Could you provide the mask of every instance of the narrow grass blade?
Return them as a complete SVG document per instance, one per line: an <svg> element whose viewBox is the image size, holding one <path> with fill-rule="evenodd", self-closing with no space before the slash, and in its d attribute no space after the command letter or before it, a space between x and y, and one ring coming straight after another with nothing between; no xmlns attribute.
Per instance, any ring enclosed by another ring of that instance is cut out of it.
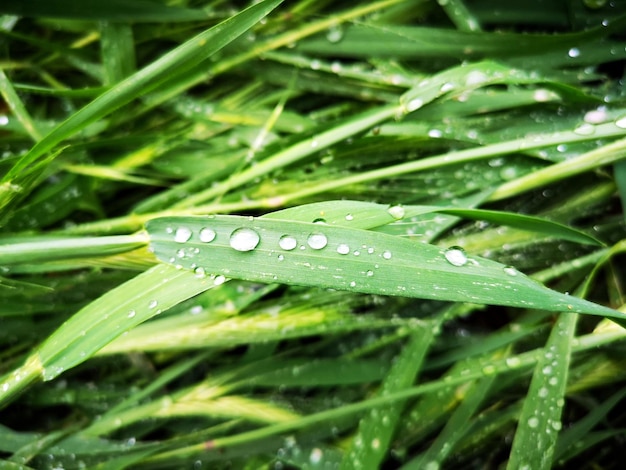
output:
<svg viewBox="0 0 626 470"><path fill-rule="evenodd" d="M446 250L381 233L329 225L233 216L216 216L207 218L176 217L155 219L146 224L153 249L158 259L194 271L199 275L205 273L259 282L304 285L368 293L535 308L553 311L568 311L624 318L621 313L580 299L549 290L514 269L489 260L470 256L457 247Z"/></svg>
<svg viewBox="0 0 626 470"><path fill-rule="evenodd" d="M342 459L340 467L341 470L360 469L367 465L375 468L379 466L389 449L390 443L406 403L400 402L387 407L371 409L360 421L358 429L352 440L349 448ZM381 396L408 388L414 383L417 374L420 370L425 356L431 344L435 337L434 333L438 328L439 320L434 320L419 327L416 332L411 335L408 342L394 362L381 387L379 394Z"/></svg>
<svg viewBox="0 0 626 470"><path fill-rule="evenodd" d="M88 20L106 20L122 22L158 22L195 21L208 18L208 14L204 11L172 6L167 6L161 3L143 0L134 0L130 2L123 0L109 0L105 2L98 0L84 0L79 3L69 0L29 0L25 1L17 0L5 0L0 7L0 12L10 14L27 17L31 16Z"/></svg>
<svg viewBox="0 0 626 470"><path fill-rule="evenodd" d="M39 262L44 262L56 260L65 260L96 256L107 256L127 252L145 245L146 239L142 234L138 235L103 237L55 238L50 236L9 238L0 238L0 265L7 267L13 264L30 263L35 259Z"/></svg>
<svg viewBox="0 0 626 470"><path fill-rule="evenodd" d="M65 139L81 130L89 124L107 115L132 100L158 87L161 82L170 79L173 70L181 74L198 64L212 54L219 50L245 32L280 4L282 0L266 0L252 6L214 27L196 36L107 91L63 122L36 144L27 154L23 156L3 178L3 185L22 186L28 174L35 170L39 171L37 163L44 155ZM7 191L0 185L0 210L26 189Z"/></svg>
<svg viewBox="0 0 626 470"><path fill-rule="evenodd" d="M558 434L562 427L561 416L567 382L572 344L577 319L577 315L569 313L563 313L559 316L546 345L543 356L537 363L528 393L525 399L507 467L512 470L521 468L544 469L552 468L552 462L557 440Z"/></svg>
<svg viewBox="0 0 626 470"><path fill-rule="evenodd" d="M178 270L168 265L160 264L137 276L131 280L112 290L88 305L66 322L41 345L33 355L29 356L23 366L2 378L0 385L0 406L5 405L9 399L13 397L31 383L37 380L51 380L68 369L87 360L108 343L126 331L169 308L192 296L211 288L213 284L204 279L199 279L190 272Z"/></svg>

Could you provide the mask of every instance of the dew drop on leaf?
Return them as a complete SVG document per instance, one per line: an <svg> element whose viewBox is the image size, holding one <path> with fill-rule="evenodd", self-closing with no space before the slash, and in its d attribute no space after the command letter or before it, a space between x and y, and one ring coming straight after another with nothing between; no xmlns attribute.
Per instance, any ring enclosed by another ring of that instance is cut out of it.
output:
<svg viewBox="0 0 626 470"><path fill-rule="evenodd" d="M307 244L313 249L318 250L322 249L326 246L328 242L327 238L324 234L320 233L311 233L307 239Z"/></svg>
<svg viewBox="0 0 626 470"><path fill-rule="evenodd" d="M445 250L444 255L447 261L451 264L458 267L466 265L468 263L468 259L464 249L458 246L454 246Z"/></svg>
<svg viewBox="0 0 626 470"><path fill-rule="evenodd" d="M399 205L395 205L397 206L391 206L387 211L395 220L399 220L405 217L405 211L403 207Z"/></svg>
<svg viewBox="0 0 626 470"><path fill-rule="evenodd" d="M217 275L212 283L216 286L218 286L225 283L226 279L225 276L221 275Z"/></svg>
<svg viewBox="0 0 626 470"><path fill-rule="evenodd" d="M392 255L390 251L386 250L384 252L383 250L382 257L387 260L388 260L392 258Z"/></svg>
<svg viewBox="0 0 626 470"><path fill-rule="evenodd" d="M510 266L505 266L503 269L504 273L508 275L509 276L517 276L518 272L514 267Z"/></svg>
<svg viewBox="0 0 626 470"><path fill-rule="evenodd" d="M192 232L189 228L183 227L181 227L176 229L174 237L174 241L180 243L185 243L191 238Z"/></svg>
<svg viewBox="0 0 626 470"><path fill-rule="evenodd" d="M296 248L297 244L297 240L292 236L288 235L282 235L279 240L279 245L283 250L290 251Z"/></svg>
<svg viewBox="0 0 626 470"><path fill-rule="evenodd" d="M344 255L348 254L350 251L350 249L348 245L343 243L338 245L336 250L337 252L338 253Z"/></svg>
<svg viewBox="0 0 626 470"><path fill-rule="evenodd" d="M258 245L260 241L260 237L257 232L249 228L238 228L231 233L230 238L230 246L234 249L238 251L245 252L254 250Z"/></svg>
<svg viewBox="0 0 626 470"><path fill-rule="evenodd" d="M199 238L201 242L208 243L213 241L216 237L216 233L213 229L209 228L202 228L199 233Z"/></svg>

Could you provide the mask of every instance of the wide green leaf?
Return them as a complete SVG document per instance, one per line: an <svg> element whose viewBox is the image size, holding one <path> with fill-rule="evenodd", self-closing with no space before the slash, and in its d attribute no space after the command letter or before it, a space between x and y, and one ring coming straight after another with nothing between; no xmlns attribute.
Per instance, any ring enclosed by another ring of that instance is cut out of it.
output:
<svg viewBox="0 0 626 470"><path fill-rule="evenodd" d="M149 221L147 225L152 250L159 259L178 267L193 270L199 276L210 276L216 284L228 277L260 282L293 284L377 294L533 308L554 311L568 311L624 318L619 312L573 297L550 290L527 277L512 267L467 254L460 247L442 248L385 234L342 226L319 223L234 216L213 216L209 217L166 217Z"/></svg>

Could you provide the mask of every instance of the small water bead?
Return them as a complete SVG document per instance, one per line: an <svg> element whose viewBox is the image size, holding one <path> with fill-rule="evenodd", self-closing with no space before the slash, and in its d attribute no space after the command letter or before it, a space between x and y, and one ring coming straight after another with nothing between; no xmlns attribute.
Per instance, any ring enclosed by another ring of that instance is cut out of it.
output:
<svg viewBox="0 0 626 470"><path fill-rule="evenodd" d="M136 314L136 311L134 310L129 310L127 317L129 318L133 318Z"/></svg>
<svg viewBox="0 0 626 470"><path fill-rule="evenodd" d="M465 265L468 263L468 259L464 249L458 246L454 246L445 250L444 255L447 261L454 266L460 267Z"/></svg>
<svg viewBox="0 0 626 470"><path fill-rule="evenodd" d="M572 47L574 48L570 48L568 52L568 56L571 58L576 58L580 56L580 51L578 48Z"/></svg>
<svg viewBox="0 0 626 470"><path fill-rule="evenodd" d="M594 125L589 123L583 123L574 129L574 133L578 134L579 135L590 135L594 134L595 130L596 129Z"/></svg>
<svg viewBox="0 0 626 470"><path fill-rule="evenodd" d="M191 238L192 232L189 228L184 227L180 227L176 229L174 237L174 241L180 243L185 243Z"/></svg>
<svg viewBox="0 0 626 470"><path fill-rule="evenodd" d="M532 417L528 419L528 426L533 429L538 427L539 423L539 419L536 417Z"/></svg>
<svg viewBox="0 0 626 470"><path fill-rule="evenodd" d="M148 305L148 306L149 309L153 309L157 307L158 303L157 300L151 300Z"/></svg>
<svg viewBox="0 0 626 470"><path fill-rule="evenodd" d="M626 117L621 117L615 121L615 126L622 129L626 129Z"/></svg>
<svg viewBox="0 0 626 470"><path fill-rule="evenodd" d="M351 281L349 285L351 286L349 287L356 287L356 283L355 281Z"/></svg>
<svg viewBox="0 0 626 470"><path fill-rule="evenodd" d="M511 276L517 276L518 272L514 267L510 266L505 266L503 269L503 271L506 275Z"/></svg>
<svg viewBox="0 0 626 470"><path fill-rule="evenodd" d="M372 277L374 274L375 273L371 270L369 270L366 272L366 276L368 277Z"/></svg>
<svg viewBox="0 0 626 470"><path fill-rule="evenodd" d="M284 259L284 254L283 256L282 254L278 256L278 261L283 261Z"/></svg>
<svg viewBox="0 0 626 470"><path fill-rule="evenodd" d="M221 275L217 275L219 276L216 276L213 282L214 285L217 286L224 284L224 283L226 280L225 276Z"/></svg>
<svg viewBox="0 0 626 470"><path fill-rule="evenodd" d="M399 220L405 217L405 210L402 206L398 205L394 206L391 206L387 211L395 220Z"/></svg>
<svg viewBox="0 0 626 470"><path fill-rule="evenodd" d="M310 460L311 464L316 464L321 462L323 457L323 452L322 450L318 448L313 448L310 455Z"/></svg>
<svg viewBox="0 0 626 470"><path fill-rule="evenodd" d="M412 112L422 107L424 103L422 99L418 98L415 98L408 102L406 106L406 111L408 112Z"/></svg>
<svg viewBox="0 0 626 470"><path fill-rule="evenodd" d="M233 231L230 236L230 246L237 251L246 252L254 250L258 245L260 241L260 237L257 232L249 228L239 228Z"/></svg>
<svg viewBox="0 0 626 470"><path fill-rule="evenodd" d="M205 227L200 230L199 234L199 238L201 242L208 243L212 242L216 237L216 233L213 229Z"/></svg>
<svg viewBox="0 0 626 470"><path fill-rule="evenodd" d="M349 214L346 215L345 218L346 221L351 221L355 218L354 217L353 215L349 213Z"/></svg>
<svg viewBox="0 0 626 470"><path fill-rule="evenodd" d="M322 249L327 246L328 241L325 235L321 233L316 232L310 234L307 239L307 244L313 249L318 250Z"/></svg>
<svg viewBox="0 0 626 470"><path fill-rule="evenodd" d="M284 235L280 237L279 241L279 245L283 250L290 251L296 248L297 244L297 239L289 235Z"/></svg>
<svg viewBox="0 0 626 470"><path fill-rule="evenodd" d="M194 269L194 273L197 278L202 278L206 277L206 273L203 267L198 267Z"/></svg>
<svg viewBox="0 0 626 470"><path fill-rule="evenodd" d="M336 250L338 254L347 255L350 251L350 249L348 245L343 243L338 245Z"/></svg>
<svg viewBox="0 0 626 470"><path fill-rule="evenodd" d="M388 260L392 258L392 253L390 251L386 250L381 255L384 259Z"/></svg>

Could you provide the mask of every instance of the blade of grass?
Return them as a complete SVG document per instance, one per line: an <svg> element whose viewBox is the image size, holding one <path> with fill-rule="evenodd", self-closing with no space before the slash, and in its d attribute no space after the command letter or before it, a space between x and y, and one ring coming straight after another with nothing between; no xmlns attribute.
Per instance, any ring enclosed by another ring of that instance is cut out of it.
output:
<svg viewBox="0 0 626 470"><path fill-rule="evenodd" d="M443 300L538 308L553 311L570 311L624 318L619 312L550 290L531 280L514 269L489 260L468 256L460 249L454 248L446 252L435 246L418 243L381 233L329 225L231 216L215 216L208 218L160 218L148 222L147 228L155 255L162 261L194 271L198 274L208 273L258 282L304 285L386 295L394 295Z"/></svg>
<svg viewBox="0 0 626 470"><path fill-rule="evenodd" d="M0 211L13 201L19 193L24 193L31 189L22 187L30 174L35 171L41 171L38 164L44 155L61 142L93 122L111 113L123 105L141 96L158 87L162 82L171 78L171 71L176 70L178 74L182 74L231 42L253 26L280 4L282 0L264 0L191 39L105 92L59 125L42 139L25 155L18 161L4 177L0 189ZM7 186L20 187L20 191L6 191Z"/></svg>
<svg viewBox="0 0 626 470"><path fill-rule="evenodd" d="M531 468L536 469L552 469L553 460L558 434L562 427L561 419L573 341L577 319L577 314L563 313L559 315L546 345L544 354L536 366L528 393L525 399L507 467L509 469Z"/></svg>

